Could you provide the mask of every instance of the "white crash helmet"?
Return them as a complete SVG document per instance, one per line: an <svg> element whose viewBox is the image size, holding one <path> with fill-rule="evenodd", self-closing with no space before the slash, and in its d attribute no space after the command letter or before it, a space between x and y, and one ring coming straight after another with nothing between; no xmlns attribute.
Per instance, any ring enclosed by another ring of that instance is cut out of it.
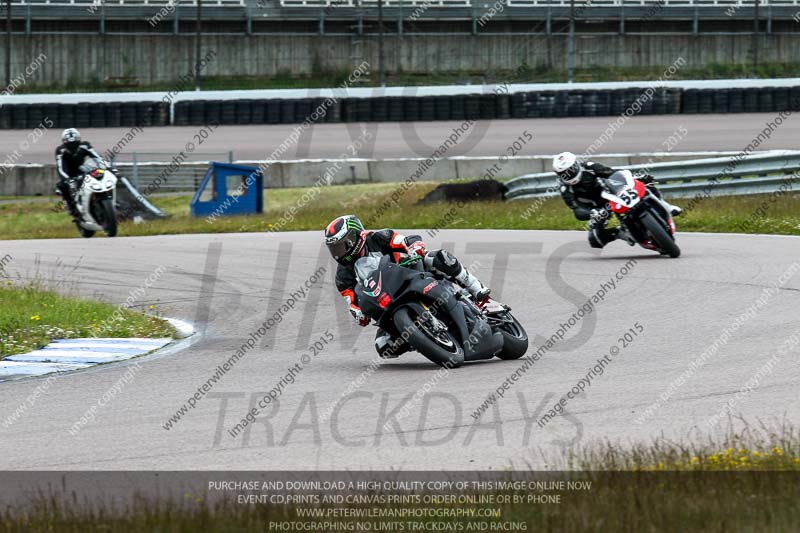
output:
<svg viewBox="0 0 800 533"><path fill-rule="evenodd" d="M576 155L570 152L564 152L555 156L552 162L553 170L557 175L560 182L566 185L576 185L580 180L583 170L582 166Z"/></svg>
<svg viewBox="0 0 800 533"><path fill-rule="evenodd" d="M63 130L61 138L63 143L75 143L80 142L81 138L80 134L78 130L74 128L68 128Z"/></svg>

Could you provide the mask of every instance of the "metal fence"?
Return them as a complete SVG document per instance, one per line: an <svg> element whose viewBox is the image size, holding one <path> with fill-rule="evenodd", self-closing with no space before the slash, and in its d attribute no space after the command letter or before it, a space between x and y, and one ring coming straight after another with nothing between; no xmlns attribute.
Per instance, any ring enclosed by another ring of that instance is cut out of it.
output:
<svg viewBox="0 0 800 533"><path fill-rule="evenodd" d="M678 6L682 7L735 6L753 6L753 0L578 0L574 2L577 7L587 6L596 7L642 6ZM383 5L387 7L412 6L420 6L444 8L449 7L484 7L491 2L484 0L432 0L383 0ZM329 6L344 7L373 6L377 5L379 0L281 0L279 5L295 7L325 7ZM509 7L570 7L570 0L506 0L501 3ZM800 5L800 0L761 0L761 6L776 5Z"/></svg>
<svg viewBox="0 0 800 533"><path fill-rule="evenodd" d="M208 164L212 161L234 162L233 151L227 152L199 152L188 154L182 152L178 154L167 152L136 152L121 154L111 162L119 168L122 175L126 176L139 191L146 195L161 192L169 192L195 190L206 173Z"/></svg>
<svg viewBox="0 0 800 533"><path fill-rule="evenodd" d="M579 7L584 6L600 7L611 6L678 6L682 7L739 6L753 6L753 0L578 0L574 3ZM153 6L176 5L193 6L197 5L197 0L12 0L11 5L90 6ZM385 7L422 6L439 8L456 7L481 7L488 3L485 0L382 0ZM380 0L280 0L279 5L287 7L307 7L316 8L332 6L343 7L376 6ZM503 5L510 7L570 7L570 0L504 0ZM203 6L240 7L254 6L266 3L262 0L203 0ZM761 6L785 6L800 5L800 0L761 0Z"/></svg>
<svg viewBox="0 0 800 533"><path fill-rule="evenodd" d="M374 35L378 26L387 34L404 35L448 33L519 35L560 32L552 26L575 17L575 34L629 34L672 33L681 34L750 33L752 20L760 20L761 33L797 33L795 21L800 14L800 0L605 0L551 0L380 0L334 0L202 0L203 34L242 35ZM199 10L197 0L11 0L12 33L30 35L82 34L135 35L193 34ZM520 25L520 21L537 21L543 28ZM723 25L705 23L712 21L726 21ZM381 18L385 24L377 26L373 23ZM633 21L649 22L647 28ZM464 21L471 21L471 27L463 25ZM663 25L660 21L670 21L671 25Z"/></svg>
<svg viewBox="0 0 800 533"><path fill-rule="evenodd" d="M43 5L54 6L68 6L73 5L86 7L91 6L138 6L193 5L197 5L197 0L11 0L11 5L24 5L39 6ZM245 0L203 0L203 6L231 6L236 7L245 6L249 3Z"/></svg>
<svg viewBox="0 0 800 533"><path fill-rule="evenodd" d="M762 194L776 191L785 181L785 177L800 170L800 151L772 151L758 154L748 154L740 153L725 157L624 166L619 168L629 169L635 173L651 173L661 184L658 189L674 197L691 197L698 194L733 195ZM552 172L522 175L506 182L507 191L504 197L508 200L515 200L540 197L554 196L559 194L558 182Z"/></svg>

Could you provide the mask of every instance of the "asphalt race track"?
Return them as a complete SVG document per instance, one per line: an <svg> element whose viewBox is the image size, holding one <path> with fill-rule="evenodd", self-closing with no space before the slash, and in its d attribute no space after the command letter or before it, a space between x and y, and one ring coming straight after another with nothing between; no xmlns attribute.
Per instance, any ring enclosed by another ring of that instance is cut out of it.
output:
<svg viewBox="0 0 800 533"><path fill-rule="evenodd" d="M776 113L748 114L636 116L615 132L611 140L604 144L597 153L644 153L658 151L712 151L743 150L765 127L766 122L775 120ZM279 159L338 159L352 157L347 145L361 134L362 126L373 134L357 155L363 158L386 158L427 157L462 123L442 121L412 123L316 124L283 154ZM529 119L478 121L458 145L448 150L448 156L495 156L506 153L506 149L527 129L534 135L534 142L526 145L518 155L554 154L567 150L582 154L618 117L595 117L591 118ZM218 160L233 149L236 160L263 160L286 140L297 124L284 125L222 126L215 130L202 145L198 145L196 155L213 154ZM157 153L151 159L168 161L193 139L198 126L144 128L122 152ZM60 142L61 130L51 129L13 159L18 163L54 163L53 151ZM800 136L800 122L787 120L758 149L797 149L797 140ZM114 145L129 132L130 128L82 129L82 135L103 153ZM26 134L20 130L0 130L0 153L12 154ZM677 144L663 144L671 135L681 139Z"/></svg>
<svg viewBox="0 0 800 533"><path fill-rule="evenodd" d="M0 424L3 445L0 470L33 469L216 469L456 469L552 468L565 449L606 438L626 442L664 435L689 440L707 432L706 421L735 398L734 412L749 421L800 420L798 351L781 354L780 346L799 329L800 265L800 239L792 237L695 234L678 234L683 256L675 261L616 242L600 253L589 248L582 233L547 231L452 231L428 238L429 246L448 246L495 288L495 294L511 305L531 336L549 337L609 280L621 274L613 288L475 422L470 414L520 365L519 361L475 363L442 375L419 354L411 353L371 370L373 329L355 327L332 285L333 266L321 246L321 233L201 235L4 242L3 250L14 258L5 270L29 279L37 271L84 295L120 303L161 264L168 270L138 303L155 304L163 315L193 321L200 332L180 351L60 376L37 394L43 378L0 383L0 422L35 393L33 404L11 425ZM324 280L306 291L268 332L169 430L162 427L174 414L320 266L327 268ZM617 353L581 396L568 401L566 414L541 427L535 422L638 322L643 331ZM279 396L244 433L232 438L229 430L284 377ZM774 363L748 395L735 395L772 357ZM106 400L74 435L68 431L105 394ZM336 337L313 358L307 347L327 333ZM310 356L292 382L283 376L306 354ZM663 393L666 398L645 420L636 421ZM115 386L132 365L139 365L131 382ZM716 350L700 365L690 366L716 342ZM668 390L670 382L689 371L684 383ZM348 399L331 412L330 407L349 391ZM422 401L412 396L421 388L429 393ZM728 425L724 420L713 429L722 432Z"/></svg>

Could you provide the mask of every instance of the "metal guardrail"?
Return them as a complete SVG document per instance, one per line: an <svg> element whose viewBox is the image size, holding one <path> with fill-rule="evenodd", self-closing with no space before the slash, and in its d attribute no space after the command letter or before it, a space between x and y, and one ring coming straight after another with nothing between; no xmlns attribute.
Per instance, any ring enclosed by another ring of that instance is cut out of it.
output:
<svg viewBox="0 0 800 533"><path fill-rule="evenodd" d="M773 151L748 155L735 155L726 157L623 166L617 167L634 171L645 171L655 177L660 184L659 189L673 197L689 197L707 190L716 195L740 195L770 193L776 191L785 181L786 176L800 171L800 151ZM553 172L522 175L506 182L507 191L504 198L511 200L553 196L559 194L558 185Z"/></svg>

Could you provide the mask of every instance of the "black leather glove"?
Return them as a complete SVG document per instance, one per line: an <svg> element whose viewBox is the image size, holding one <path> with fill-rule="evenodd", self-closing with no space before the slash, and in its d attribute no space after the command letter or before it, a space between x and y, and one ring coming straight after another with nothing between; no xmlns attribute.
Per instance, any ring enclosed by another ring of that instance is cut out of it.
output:
<svg viewBox="0 0 800 533"><path fill-rule="evenodd" d="M651 175L647 174L637 178L645 184L651 184L656 182L656 179Z"/></svg>

